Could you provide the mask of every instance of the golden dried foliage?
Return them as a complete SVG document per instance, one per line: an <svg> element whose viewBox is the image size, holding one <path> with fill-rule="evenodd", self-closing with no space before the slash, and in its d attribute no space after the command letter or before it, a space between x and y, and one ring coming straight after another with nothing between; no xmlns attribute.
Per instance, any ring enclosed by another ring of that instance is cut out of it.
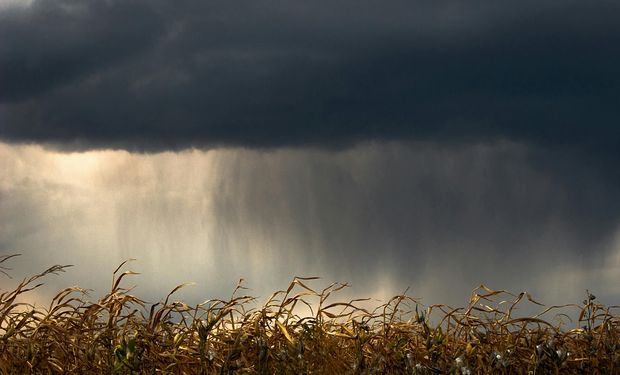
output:
<svg viewBox="0 0 620 375"><path fill-rule="evenodd" d="M370 301L329 302L328 298L347 285L335 283L319 291L312 288L315 278L295 278L286 290L276 291L260 308L253 297L240 294L245 290L240 284L228 300L209 300L196 306L171 300L172 295L186 284L179 285L161 302L149 306L122 286L124 278L135 273L121 270L127 265L125 261L114 271L111 291L96 302L87 302L87 292L77 287L64 289L55 296L46 310L18 302L19 296L42 285L40 280L48 275L63 272L67 266L55 266L24 280L14 289L0 293L0 372L6 374L106 373L126 374L479 374L620 373L620 337L619 318L611 313L614 307L601 306L589 292L582 304L563 306L578 308L579 316L575 329L567 329L542 319L560 307L554 306L533 317L513 317L515 309L522 302L538 303L525 293L517 295L480 286L473 291L469 305L464 308L452 308L442 305L424 307L415 299L402 294L373 309L364 308ZM13 256L0 257L0 271L6 270L2 265Z"/></svg>

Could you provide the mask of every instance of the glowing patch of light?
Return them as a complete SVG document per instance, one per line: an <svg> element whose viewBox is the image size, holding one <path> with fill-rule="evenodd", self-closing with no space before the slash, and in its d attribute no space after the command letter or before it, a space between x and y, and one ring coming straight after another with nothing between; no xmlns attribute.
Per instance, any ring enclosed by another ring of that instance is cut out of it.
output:
<svg viewBox="0 0 620 375"><path fill-rule="evenodd" d="M10 8L26 8L31 6L34 2L34 0L0 0L0 11Z"/></svg>

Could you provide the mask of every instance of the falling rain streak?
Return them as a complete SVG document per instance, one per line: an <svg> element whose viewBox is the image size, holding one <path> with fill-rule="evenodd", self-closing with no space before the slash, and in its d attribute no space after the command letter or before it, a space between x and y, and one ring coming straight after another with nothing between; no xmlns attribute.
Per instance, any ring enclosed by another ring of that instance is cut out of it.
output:
<svg viewBox="0 0 620 375"><path fill-rule="evenodd" d="M353 285L347 294L384 299L411 286L410 294L429 302L464 304L470 289L483 282L494 288L527 290L549 303L580 300L584 285L592 285L601 299L618 299L618 292L611 287L620 281L620 249L614 214L603 197L614 195L614 187L592 170L578 164L569 172L555 167L550 154L515 143L462 144L443 148L429 143L367 143L340 152L297 149L266 151L235 149L134 154L123 151L94 151L82 153L57 153L37 146L0 145L0 250L25 254L12 271L18 277L57 263L76 265L65 276L48 279L49 293L78 281L81 286L102 291L108 287L112 270L123 259L137 258L132 268L142 273L135 281L140 295L155 299L181 282L194 281L197 285L186 290L184 297L193 302L230 293L239 278L244 278L254 294L264 296L286 285L295 275L322 276L326 282L345 281ZM576 174L590 182L583 185L571 184Z"/></svg>

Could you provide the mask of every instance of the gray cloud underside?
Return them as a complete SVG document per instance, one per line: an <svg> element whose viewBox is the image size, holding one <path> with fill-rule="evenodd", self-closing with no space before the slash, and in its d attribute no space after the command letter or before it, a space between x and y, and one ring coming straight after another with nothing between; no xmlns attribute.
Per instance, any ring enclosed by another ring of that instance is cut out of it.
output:
<svg viewBox="0 0 620 375"><path fill-rule="evenodd" d="M304 146L340 148L365 140L415 139L444 142L507 139L599 156L608 161L619 161L620 111L620 4L612 1L520 1L470 2L396 1L381 4L370 1L179 1L35 1L32 6L0 10L0 138L12 142L40 142L67 149L112 148L147 151L196 147L239 146L251 147Z"/></svg>

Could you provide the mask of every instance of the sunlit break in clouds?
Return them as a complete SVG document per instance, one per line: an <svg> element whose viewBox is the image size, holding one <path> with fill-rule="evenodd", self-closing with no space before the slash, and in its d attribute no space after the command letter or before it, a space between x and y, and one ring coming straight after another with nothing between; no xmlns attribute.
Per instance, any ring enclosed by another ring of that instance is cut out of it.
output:
<svg viewBox="0 0 620 375"><path fill-rule="evenodd" d="M22 253L9 273L15 277L36 273L53 264L74 264L64 276L46 279L45 294L75 284L104 293L109 287L112 272L121 261L134 257L136 294L155 302L181 282L196 282L182 294L190 302L229 295L241 277L254 295L266 297L298 275L351 283L350 296L386 299L405 290L425 303L466 304L470 290L481 284L516 292L527 291L548 304L579 302L587 288L605 303L617 304L620 297L620 164L620 6L611 1L448 2L394 1L380 5L367 1L268 1L212 2L34 0L30 2L0 1L0 254Z"/></svg>

